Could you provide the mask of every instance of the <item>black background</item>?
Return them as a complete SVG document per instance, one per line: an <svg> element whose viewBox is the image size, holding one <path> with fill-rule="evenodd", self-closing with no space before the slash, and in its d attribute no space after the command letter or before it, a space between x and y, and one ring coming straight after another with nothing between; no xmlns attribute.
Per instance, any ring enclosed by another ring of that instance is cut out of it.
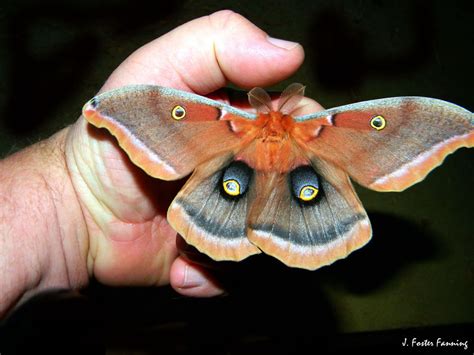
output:
<svg viewBox="0 0 474 355"><path fill-rule="evenodd" d="M315 272L289 269L268 257L257 257L236 265L224 265L217 273L230 291L227 296L214 299L185 299L167 288L111 288L94 283L81 293L59 292L40 296L20 309L4 322L0 332L0 354L20 352L30 353L39 349L64 353L106 353L213 354L290 354L338 352L359 349L387 352L464 353L458 348L443 349L402 347L403 338L470 340L468 354L473 348L474 296L474 249L472 215L474 165L471 152L463 149L451 157L422 183L400 194L381 194L357 188L373 224L374 237L369 245L344 260ZM48 1L13 1L0 4L0 154L5 155L49 135L76 120L84 102L93 96L116 66L138 47L191 19L225 8L239 12L273 36L300 42L306 50L306 59L299 73L273 89L282 89L292 82L307 84L307 95L328 107L374 98L405 95L431 96L454 102L472 111L474 107L472 91L474 54L473 5L471 1L177 1Z"/></svg>

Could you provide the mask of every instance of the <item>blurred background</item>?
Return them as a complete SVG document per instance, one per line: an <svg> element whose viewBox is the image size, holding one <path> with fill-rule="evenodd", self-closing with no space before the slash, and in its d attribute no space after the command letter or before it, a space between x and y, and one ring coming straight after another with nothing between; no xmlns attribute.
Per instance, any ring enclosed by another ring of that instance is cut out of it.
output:
<svg viewBox="0 0 474 355"><path fill-rule="evenodd" d="M451 156L423 182L402 193L378 193L356 186L373 224L374 236L369 244L346 259L314 272L290 269L265 256L253 257L239 264L224 264L217 273L227 285L229 295L214 299L185 299L167 288L110 288L94 283L80 293L56 292L38 297L14 313L0 328L0 351L2 355L44 346L48 351L120 354L272 354L333 352L358 348L426 351L435 349L405 349L401 345L405 337L466 339L474 334L474 273L473 190L474 160L472 151L462 149ZM194 0L165 2L137 0L28 1L18 0L0 2L0 156L4 156L46 137L77 120L84 103L95 94L112 71L134 50L189 20L226 8L239 12L272 36L299 42L306 50L306 61L296 75L270 89L281 90L294 81L307 85L306 95L329 107L381 97L412 95L434 97L453 102L473 111L474 53L474 3L470 1L316 1Z"/></svg>

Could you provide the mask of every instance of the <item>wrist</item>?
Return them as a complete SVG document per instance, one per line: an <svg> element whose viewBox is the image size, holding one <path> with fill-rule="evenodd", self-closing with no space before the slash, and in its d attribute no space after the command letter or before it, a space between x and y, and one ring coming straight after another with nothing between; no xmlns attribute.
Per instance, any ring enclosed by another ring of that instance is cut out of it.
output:
<svg viewBox="0 0 474 355"><path fill-rule="evenodd" d="M78 288L85 285L88 279L87 260L88 239L83 216L68 173L64 155L65 141L68 129L64 129L51 137L11 156L0 162L0 275L0 316L15 304L42 290L53 288Z"/></svg>

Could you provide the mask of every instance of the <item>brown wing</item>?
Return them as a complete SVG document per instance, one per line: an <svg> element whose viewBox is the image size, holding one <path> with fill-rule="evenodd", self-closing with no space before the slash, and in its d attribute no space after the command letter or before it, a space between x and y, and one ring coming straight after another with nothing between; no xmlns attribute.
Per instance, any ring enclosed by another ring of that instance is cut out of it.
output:
<svg viewBox="0 0 474 355"><path fill-rule="evenodd" d="M100 128L104 127L112 133L133 162L151 176L166 180L178 179L191 173L196 166L216 156L230 152L240 146L240 139L232 132L226 119L230 116L253 120L255 116L217 101L182 91L150 85L139 85L126 87L101 94L91 100L84 106L83 115L93 125Z"/></svg>
<svg viewBox="0 0 474 355"><path fill-rule="evenodd" d="M248 206L253 197L251 194L246 193L234 198L225 195L222 189L223 170L231 163L231 156L221 156L197 167L195 171L172 203L168 211L168 220L172 226L187 242L215 260L241 260L251 255L260 253L260 250L247 240L246 224L248 212Z"/></svg>
<svg viewBox="0 0 474 355"><path fill-rule="evenodd" d="M440 165L446 156L461 147L470 147L474 145L474 118L472 113L456 105L440 100L417 97L401 97L368 101L332 109L312 115L297 117L301 125L311 126L311 120L315 118L314 125L322 128L312 136L299 142L310 155L319 157L332 162L348 172L351 177L359 183L374 190L385 191L400 191L422 180L431 170ZM318 119L323 117L330 125L321 126Z"/></svg>
<svg viewBox="0 0 474 355"><path fill-rule="evenodd" d="M316 158L310 163L319 177L319 194L312 202L304 202L298 199L293 192L291 174L281 174L276 172L266 173L257 173L253 189L258 192L250 208L248 218L248 230L249 240L263 251L279 259L288 266L297 267L313 270L345 257L354 250L360 248L368 242L371 236L371 229L369 219L354 190L348 176L340 169L325 161Z"/></svg>

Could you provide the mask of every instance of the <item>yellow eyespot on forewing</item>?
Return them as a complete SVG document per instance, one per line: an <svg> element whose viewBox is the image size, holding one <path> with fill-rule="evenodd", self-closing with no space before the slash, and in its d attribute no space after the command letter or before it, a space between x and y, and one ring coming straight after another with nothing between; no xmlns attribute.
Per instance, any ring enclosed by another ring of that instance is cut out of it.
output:
<svg viewBox="0 0 474 355"><path fill-rule="evenodd" d="M232 196L236 196L240 195L240 185L237 180L231 179L223 182L223 186L224 190L228 195Z"/></svg>
<svg viewBox="0 0 474 355"><path fill-rule="evenodd" d="M316 197L319 191L316 187L312 186L304 186L301 190L299 196L298 196L301 200L306 202L311 201Z"/></svg>
<svg viewBox="0 0 474 355"><path fill-rule="evenodd" d="M378 131L379 131L385 128L386 124L386 121L384 117L380 115L378 115L371 118L370 123L371 127Z"/></svg>
<svg viewBox="0 0 474 355"><path fill-rule="evenodd" d="M181 120L186 116L186 112L185 108L179 105L176 105L172 110L171 114L173 119L177 120Z"/></svg>

